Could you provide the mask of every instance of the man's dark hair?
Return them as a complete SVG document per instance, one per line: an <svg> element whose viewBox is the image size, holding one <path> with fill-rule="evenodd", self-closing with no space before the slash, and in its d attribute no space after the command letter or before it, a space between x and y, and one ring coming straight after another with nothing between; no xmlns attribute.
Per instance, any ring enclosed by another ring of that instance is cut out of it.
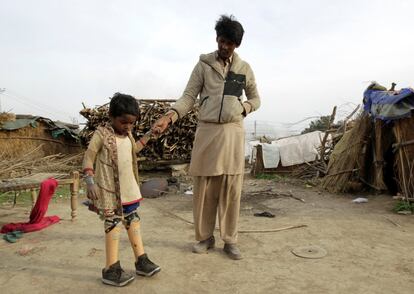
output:
<svg viewBox="0 0 414 294"><path fill-rule="evenodd" d="M223 37L233 42L238 46L241 44L244 32L244 30L241 24L237 21L233 15L228 16L226 15L221 15L221 16L216 23L215 28L217 36L218 37Z"/></svg>
<svg viewBox="0 0 414 294"><path fill-rule="evenodd" d="M115 93L111 99L109 109L109 115L113 117L118 117L127 114L136 116L138 121L140 118L140 113L139 106L138 102L133 96L119 93Z"/></svg>

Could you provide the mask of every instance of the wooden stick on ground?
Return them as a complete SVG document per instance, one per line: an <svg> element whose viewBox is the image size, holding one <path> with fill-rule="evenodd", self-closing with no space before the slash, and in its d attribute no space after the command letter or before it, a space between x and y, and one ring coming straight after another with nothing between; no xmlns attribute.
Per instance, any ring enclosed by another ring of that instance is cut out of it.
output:
<svg viewBox="0 0 414 294"><path fill-rule="evenodd" d="M254 230L238 230L239 233L261 233L276 232L293 229L305 227L307 227L308 226L303 224L301 225L291 226L279 228L273 229Z"/></svg>
<svg viewBox="0 0 414 294"><path fill-rule="evenodd" d="M384 217L384 218L397 227L401 227L401 225L390 219L386 217Z"/></svg>
<svg viewBox="0 0 414 294"><path fill-rule="evenodd" d="M301 225L291 226L279 228L272 229L268 229L248 230L238 230L239 233L263 233L276 232L293 229L305 227L308 225L302 224ZM161 208L157 205L154 205L157 209L170 216L177 219L182 221L190 225L194 225L194 223L193 222L186 219L171 212ZM215 230L219 230L218 226L217 228L216 226Z"/></svg>
<svg viewBox="0 0 414 294"><path fill-rule="evenodd" d="M257 191L246 193L245 192L245 196L247 194L251 196L264 195L274 196L289 197L305 203L305 200L296 196L295 196L290 192L282 192L272 191L271 187L270 189L269 187L268 189Z"/></svg>

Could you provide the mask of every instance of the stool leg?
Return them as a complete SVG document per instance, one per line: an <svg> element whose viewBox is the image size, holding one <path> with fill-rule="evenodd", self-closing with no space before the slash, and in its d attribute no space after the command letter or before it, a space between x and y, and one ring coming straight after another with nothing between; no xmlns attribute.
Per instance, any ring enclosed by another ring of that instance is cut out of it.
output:
<svg viewBox="0 0 414 294"><path fill-rule="evenodd" d="M80 182L79 177L79 172L75 171L71 173L71 176L73 181L70 185L71 199L71 213L72 221L74 221L77 215L77 203L79 191L79 186Z"/></svg>
<svg viewBox="0 0 414 294"><path fill-rule="evenodd" d="M37 199L37 193L36 189L32 188L31 191L31 195L32 207L34 207Z"/></svg>

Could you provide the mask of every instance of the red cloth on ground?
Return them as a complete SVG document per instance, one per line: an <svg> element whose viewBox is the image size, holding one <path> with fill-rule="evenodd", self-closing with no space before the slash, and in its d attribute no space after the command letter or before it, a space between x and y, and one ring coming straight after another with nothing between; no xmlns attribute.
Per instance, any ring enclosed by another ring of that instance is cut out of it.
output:
<svg viewBox="0 0 414 294"><path fill-rule="evenodd" d="M48 226L60 221L59 216L52 216L44 217L47 211L49 203L58 185L58 183L55 179L52 178L45 180L41 183L39 194L36 203L31 212L30 217L30 221L27 223L13 223L7 224L3 226L0 232L4 234L9 232L18 230L26 233L40 230Z"/></svg>

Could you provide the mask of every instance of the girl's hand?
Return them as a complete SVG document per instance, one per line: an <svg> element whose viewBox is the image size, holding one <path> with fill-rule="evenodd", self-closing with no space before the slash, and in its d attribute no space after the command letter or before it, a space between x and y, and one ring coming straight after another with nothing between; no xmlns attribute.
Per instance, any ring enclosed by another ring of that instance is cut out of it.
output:
<svg viewBox="0 0 414 294"><path fill-rule="evenodd" d="M91 200L95 200L98 199L98 188L94 181L93 172L92 174L88 173L86 173L86 175L84 179L86 184L87 184L87 198Z"/></svg>
<svg viewBox="0 0 414 294"><path fill-rule="evenodd" d="M91 200L97 200L98 198L98 188L96 184L93 184L89 185L88 183L87 188L87 198Z"/></svg>

